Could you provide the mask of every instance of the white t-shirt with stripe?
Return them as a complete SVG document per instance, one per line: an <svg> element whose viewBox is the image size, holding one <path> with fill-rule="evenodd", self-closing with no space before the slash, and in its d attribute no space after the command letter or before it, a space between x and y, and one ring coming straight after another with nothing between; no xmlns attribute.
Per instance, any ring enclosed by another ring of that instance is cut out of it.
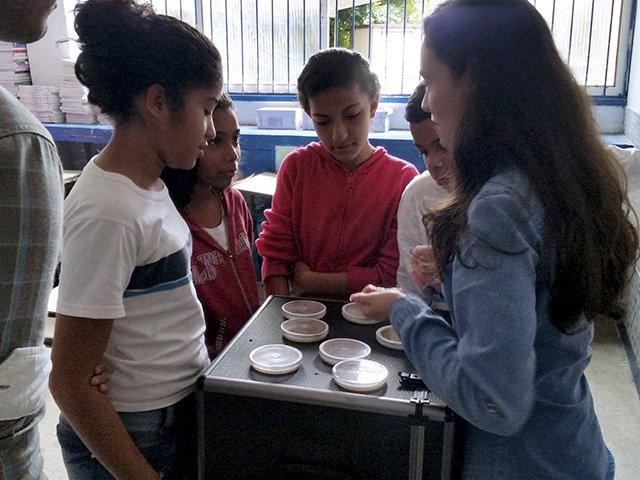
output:
<svg viewBox="0 0 640 480"><path fill-rule="evenodd" d="M92 160L87 165L65 202L63 249L57 312L71 316L96 319L114 319L112 332L104 356L112 369L109 386L109 396L116 410L126 412L153 410L174 404L193 391L196 380L209 363L203 336L205 328L203 313L192 283L190 271L191 238L188 227L175 208L165 187L162 191L149 191L141 189L125 176L102 170Z"/></svg>

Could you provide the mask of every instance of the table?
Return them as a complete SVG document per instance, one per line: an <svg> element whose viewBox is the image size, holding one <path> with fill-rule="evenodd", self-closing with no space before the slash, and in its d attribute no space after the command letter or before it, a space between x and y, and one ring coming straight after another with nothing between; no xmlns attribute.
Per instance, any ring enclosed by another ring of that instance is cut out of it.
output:
<svg viewBox="0 0 640 480"><path fill-rule="evenodd" d="M328 309L324 319L329 325L328 338L345 337L356 338L368 344L373 349L369 358L385 365L389 371L386 387L371 393L351 393L338 386L332 378L332 366L324 362L318 354L318 342L307 344L291 342L282 336L279 326L284 319L280 306L293 298L270 296L233 340L218 356L199 380L196 394L198 409L198 450L199 478L252 479L320 478L382 480L451 478L456 420L454 416L442 401L427 390L408 390L400 386L397 371L416 372L403 352L382 347L375 339L375 332L381 325L357 325L344 320L341 313L342 302L322 301ZM299 349L303 355L302 365L293 373L282 375L265 375L250 368L249 354L254 348L271 343L287 344Z"/></svg>
<svg viewBox="0 0 640 480"><path fill-rule="evenodd" d="M234 184L233 186L244 193L264 195L269 197L273 197L275 190L277 177L275 173L269 172L264 172L259 174L250 176L242 179Z"/></svg>

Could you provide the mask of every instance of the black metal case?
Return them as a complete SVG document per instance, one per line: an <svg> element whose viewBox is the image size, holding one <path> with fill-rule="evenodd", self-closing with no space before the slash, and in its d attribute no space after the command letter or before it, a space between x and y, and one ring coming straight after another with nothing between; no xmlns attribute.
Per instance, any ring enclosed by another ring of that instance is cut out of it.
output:
<svg viewBox="0 0 640 480"><path fill-rule="evenodd" d="M268 298L243 329L211 365L199 382L197 392L199 422L198 457L200 479L361 479L366 480L451 479L455 423L454 417L442 402L426 390L401 387L398 372L415 372L403 351L392 350L378 344L374 334L381 325L360 325L347 322L341 315L342 302L322 301L328 309L324 319L329 325L328 338L348 337L364 341L373 349L369 358L386 366L390 374L384 387L371 393L351 393L338 386L332 378L332 367L321 359L318 352L319 342L306 344L291 342L282 336L280 326L284 318L280 307L291 298L273 296ZM249 353L259 346L274 343L288 344L298 349L303 353L302 364L295 372L282 375L261 374L250 366Z"/></svg>

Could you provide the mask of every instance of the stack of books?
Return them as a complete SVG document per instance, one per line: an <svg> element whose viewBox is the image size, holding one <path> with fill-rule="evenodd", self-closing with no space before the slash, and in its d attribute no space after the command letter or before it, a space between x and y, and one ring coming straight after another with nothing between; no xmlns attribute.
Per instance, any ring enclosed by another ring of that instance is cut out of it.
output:
<svg viewBox="0 0 640 480"><path fill-rule="evenodd" d="M4 87L17 97L19 85L31 85L31 78L26 46L23 44L0 42L0 85Z"/></svg>
<svg viewBox="0 0 640 480"><path fill-rule="evenodd" d="M43 123L64 123L65 116L61 109L60 95L57 87L37 85L18 85L18 97L23 104Z"/></svg>
<svg viewBox="0 0 640 480"><path fill-rule="evenodd" d="M60 86L61 108L66 115L66 119L67 123L83 124L93 124L97 123L97 115L96 108L89 103L87 99L87 89L77 79L75 72L75 62L68 59L62 59L62 80Z"/></svg>

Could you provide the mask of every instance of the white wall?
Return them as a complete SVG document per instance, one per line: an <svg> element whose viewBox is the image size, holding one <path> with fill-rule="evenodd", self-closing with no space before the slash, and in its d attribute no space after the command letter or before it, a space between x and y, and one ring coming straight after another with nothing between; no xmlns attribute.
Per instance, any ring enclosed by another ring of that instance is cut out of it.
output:
<svg viewBox="0 0 640 480"><path fill-rule="evenodd" d="M638 8L636 12L636 25L633 38L633 49L630 70L629 87L627 105L628 108L636 113L640 114L640 8Z"/></svg>
<svg viewBox="0 0 640 480"><path fill-rule="evenodd" d="M640 8L636 10L635 28L633 39L633 47L630 70L629 85L625 126L625 132L637 148L640 144L640 30ZM640 261L633 272L633 278L627 296L627 311L624 319L624 323L636 358L636 363L640 368Z"/></svg>
<svg viewBox="0 0 640 480"><path fill-rule="evenodd" d="M40 40L27 46L28 53L33 84L38 85L59 86L61 79L61 59L65 58L69 58L69 43L63 41L67 38L66 19L62 0L58 0L57 7L50 16L48 22L48 30L44 37Z"/></svg>
<svg viewBox="0 0 640 480"><path fill-rule="evenodd" d="M624 130L625 107L621 106L594 106L593 109L595 117L601 133L612 134L622 133Z"/></svg>

